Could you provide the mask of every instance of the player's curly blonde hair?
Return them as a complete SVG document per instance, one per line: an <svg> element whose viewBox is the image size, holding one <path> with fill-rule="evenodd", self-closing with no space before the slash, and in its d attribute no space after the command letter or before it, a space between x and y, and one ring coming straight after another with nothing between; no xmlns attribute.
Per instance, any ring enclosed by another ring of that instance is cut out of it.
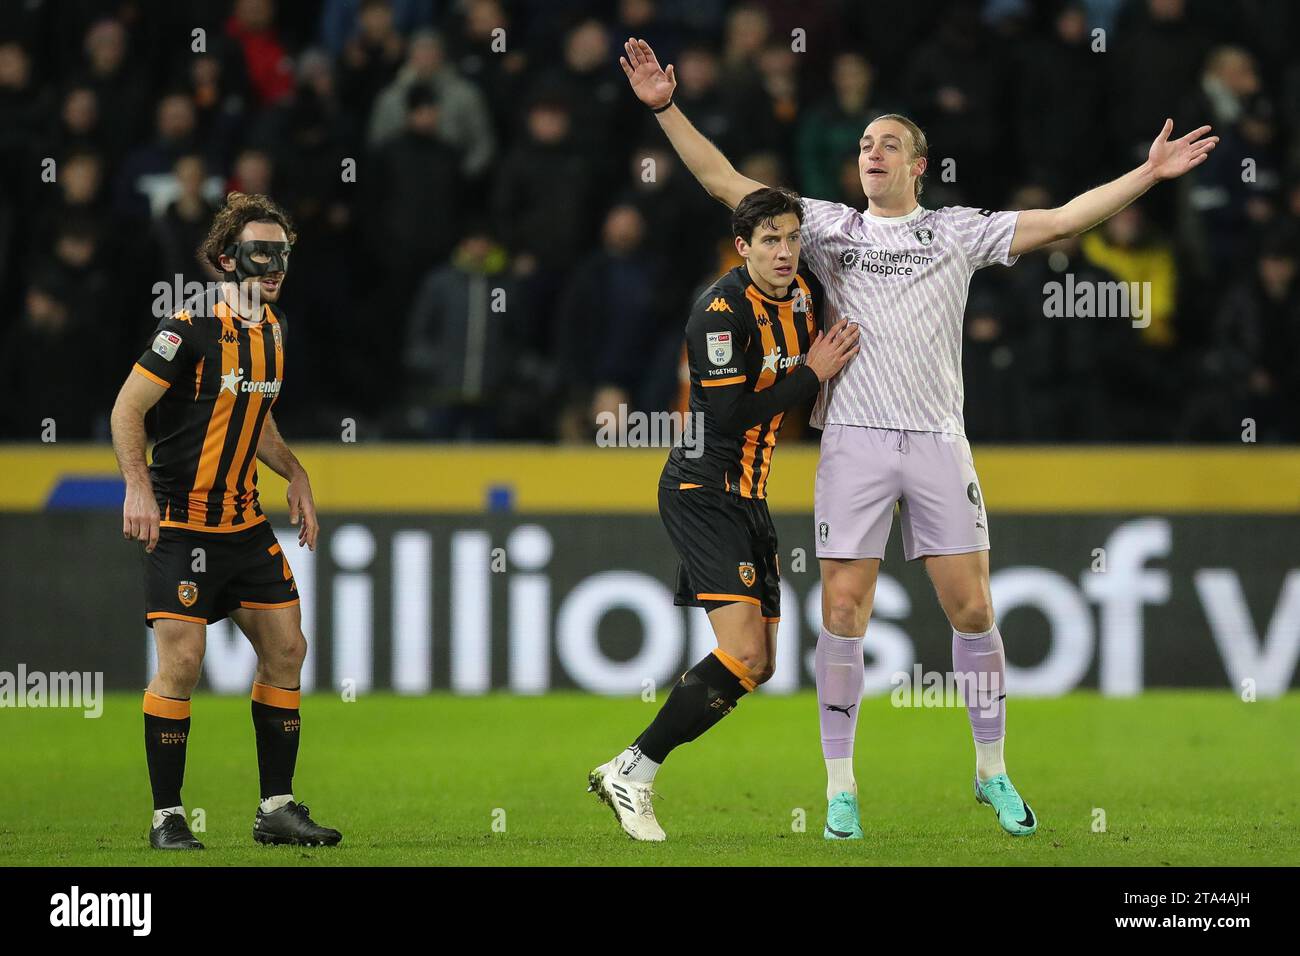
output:
<svg viewBox="0 0 1300 956"><path fill-rule="evenodd" d="M226 205L215 214L207 235L198 250L200 261L221 273L219 258L230 244L237 241L238 237L246 225L251 222L267 222L277 224L283 228L290 246L296 242L297 235L289 215L278 205L266 195L232 192L227 195Z"/></svg>

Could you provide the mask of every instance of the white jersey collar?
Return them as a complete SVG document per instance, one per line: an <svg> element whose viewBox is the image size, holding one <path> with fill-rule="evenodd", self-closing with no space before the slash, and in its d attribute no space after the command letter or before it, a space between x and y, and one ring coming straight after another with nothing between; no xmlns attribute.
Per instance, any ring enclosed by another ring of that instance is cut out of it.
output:
<svg viewBox="0 0 1300 956"><path fill-rule="evenodd" d="M913 220L928 211L918 203L911 211L901 216L891 217L879 216L867 210L863 210L862 214L865 220L875 223L882 224L886 224L905 223Z"/></svg>

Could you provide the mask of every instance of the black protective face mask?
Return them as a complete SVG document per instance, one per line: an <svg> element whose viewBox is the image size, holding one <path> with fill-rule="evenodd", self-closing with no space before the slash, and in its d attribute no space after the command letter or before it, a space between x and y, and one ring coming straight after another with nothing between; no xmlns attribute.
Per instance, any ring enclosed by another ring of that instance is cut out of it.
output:
<svg viewBox="0 0 1300 956"><path fill-rule="evenodd" d="M235 260L234 276L241 282L250 277L256 277L277 272L287 273L288 257L291 247L287 241L248 240L238 243L233 243L226 247L223 254Z"/></svg>

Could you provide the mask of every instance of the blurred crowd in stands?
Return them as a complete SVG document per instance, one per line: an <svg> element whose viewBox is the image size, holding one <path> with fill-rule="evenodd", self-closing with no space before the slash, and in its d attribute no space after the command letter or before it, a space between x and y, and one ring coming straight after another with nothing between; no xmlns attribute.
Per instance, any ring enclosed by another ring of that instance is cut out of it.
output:
<svg viewBox="0 0 1300 956"><path fill-rule="evenodd" d="M1238 441L1249 417L1260 441L1300 440L1300 55L1300 5L1282 1L1111 0L892 3L814 0L29 0L7 5L0 29L0 289L11 306L0 321L1 440L39 440L45 419L55 419L58 440L107 439L107 416L119 384L150 339L159 284L206 280L194 253L226 191L268 192L293 215L300 235L281 302L289 317L286 387L275 414L289 440L334 439L350 417L361 439L590 441L597 411L622 404L648 411L679 407L683 322L700 288L736 263L726 209L703 193L672 154L653 117L632 95L617 61L626 36L645 37L679 78L676 103L751 178L863 208L856 168L857 137L874 115L899 110L921 123L932 146L923 204L1022 209L1055 205L1140 163L1167 115L1178 135L1207 122L1222 139L1206 164L1084 235L975 275L963 348L968 435L981 442ZM1072 280L1150 282L1151 322L1044 316L1044 284Z"/></svg>

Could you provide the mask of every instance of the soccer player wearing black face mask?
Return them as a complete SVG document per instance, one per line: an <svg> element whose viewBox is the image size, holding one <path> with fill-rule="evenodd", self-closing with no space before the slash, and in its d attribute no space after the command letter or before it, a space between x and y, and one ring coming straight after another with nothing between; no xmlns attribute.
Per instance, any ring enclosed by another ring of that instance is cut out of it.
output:
<svg viewBox="0 0 1300 956"><path fill-rule="evenodd" d="M114 448L127 485L122 535L145 543L146 622L154 631L159 667L144 696L145 749L154 802L150 845L160 849L202 849L188 827L180 794L190 725L190 696L199 679L207 625L230 616L253 645L259 659L251 695L262 799L255 816L252 836L259 842L333 846L342 834L316 824L291 792L300 730L300 673L306 650L295 578L258 501L256 459L260 459L287 480L291 522L299 527L299 546L315 547L318 527L308 474L281 438L271 413L284 381L285 317L277 305L296 235L286 214L268 197L233 193L215 219L201 250L204 260L223 276L210 308L197 300L161 321L119 393L111 418ZM146 413L155 439L151 466L145 467Z"/></svg>

